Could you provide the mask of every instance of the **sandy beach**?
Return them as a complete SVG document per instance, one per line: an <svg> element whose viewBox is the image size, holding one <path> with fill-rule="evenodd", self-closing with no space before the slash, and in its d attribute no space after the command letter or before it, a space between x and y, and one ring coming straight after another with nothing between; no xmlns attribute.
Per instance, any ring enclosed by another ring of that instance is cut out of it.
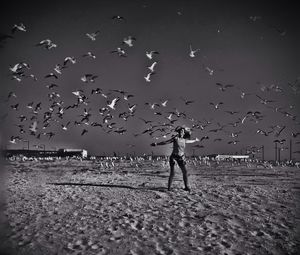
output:
<svg viewBox="0 0 300 255"><path fill-rule="evenodd" d="M223 162L206 164L196 160L189 160L188 167L192 192L183 191L183 182L180 170L176 165L176 174L172 191L166 190L169 167L166 161L109 161L105 163L100 161L58 160L52 162L42 161L6 162L4 178L4 191L2 223L3 227L1 249L8 254L173 254L212 254L235 255L296 254L299 249L299 207L300 169L295 167L272 167L255 164Z"/></svg>

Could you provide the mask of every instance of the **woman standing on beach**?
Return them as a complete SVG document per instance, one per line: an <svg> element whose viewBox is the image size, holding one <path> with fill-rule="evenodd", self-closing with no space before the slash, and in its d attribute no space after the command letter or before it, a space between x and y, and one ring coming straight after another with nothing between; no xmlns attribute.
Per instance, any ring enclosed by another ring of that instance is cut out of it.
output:
<svg viewBox="0 0 300 255"><path fill-rule="evenodd" d="M174 171L175 161L176 161L181 170L183 175L183 179L185 187L184 190L189 191L190 193L190 188L188 182L188 177L186 167L185 154L184 156L185 150L185 146L189 143L193 143L199 141L199 139L198 138L192 139L190 139L190 135L191 135L190 131L183 127L178 127L174 130L178 133L170 139L168 140L156 143L151 143L151 146L164 145L168 144L173 143L173 150L171 154L169 159L170 169L170 174L168 182L168 190L171 190L171 187L173 179L175 173Z"/></svg>

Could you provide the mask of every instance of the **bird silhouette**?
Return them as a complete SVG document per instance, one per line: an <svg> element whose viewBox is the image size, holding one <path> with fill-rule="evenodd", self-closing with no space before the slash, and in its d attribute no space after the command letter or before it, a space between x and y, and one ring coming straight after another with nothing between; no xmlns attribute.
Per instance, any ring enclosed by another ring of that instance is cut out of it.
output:
<svg viewBox="0 0 300 255"><path fill-rule="evenodd" d="M98 29L96 32L90 33L86 33L86 35L90 40L95 41L97 36L100 32Z"/></svg>
<svg viewBox="0 0 300 255"><path fill-rule="evenodd" d="M234 87L234 85L230 84L228 84L224 85L218 82L218 83L215 84L220 87L219 88L219 89L224 92L226 89L227 88Z"/></svg>
<svg viewBox="0 0 300 255"><path fill-rule="evenodd" d="M96 55L89 51L88 52L82 55L82 57L89 57L95 59L96 57Z"/></svg>
<svg viewBox="0 0 300 255"><path fill-rule="evenodd" d="M127 57L127 55L125 51L125 50L120 47L117 47L117 49L110 52L111 53L115 53L120 57Z"/></svg>
<svg viewBox="0 0 300 255"><path fill-rule="evenodd" d="M200 50L201 49L197 49L193 50L191 44L189 47L190 52L189 50L189 55L192 59L193 58L197 55L194 54Z"/></svg>
<svg viewBox="0 0 300 255"><path fill-rule="evenodd" d="M215 110L219 109L220 105L225 104L223 102L215 103L211 102L208 104L213 105L214 109L217 109Z"/></svg>
<svg viewBox="0 0 300 255"><path fill-rule="evenodd" d="M148 59L152 60L153 59L153 55L155 54L159 54L159 52L157 51L146 51L146 55Z"/></svg>
<svg viewBox="0 0 300 255"><path fill-rule="evenodd" d="M127 45L129 47L133 47L133 41L136 41L136 38L131 36L127 36L129 37L124 38L122 43Z"/></svg>
<svg viewBox="0 0 300 255"><path fill-rule="evenodd" d="M155 65L156 66L158 62L157 61L153 62L150 66L147 67L153 74L154 70Z"/></svg>
<svg viewBox="0 0 300 255"><path fill-rule="evenodd" d="M121 99L118 97L115 98L110 101L107 101L107 106L112 109L115 110L116 108L115 109L116 103Z"/></svg>
<svg viewBox="0 0 300 255"><path fill-rule="evenodd" d="M14 25L11 31L13 35L16 31L26 32L27 31L25 25L22 23L18 23L20 24L14 24Z"/></svg>
<svg viewBox="0 0 300 255"><path fill-rule="evenodd" d="M150 78L154 73L155 75L155 72L151 72L147 74L144 78L146 81L147 82L151 82Z"/></svg>
<svg viewBox="0 0 300 255"><path fill-rule="evenodd" d="M122 21L126 21L126 19L122 16L118 15L114 15L113 17L112 15L112 20Z"/></svg>
<svg viewBox="0 0 300 255"><path fill-rule="evenodd" d="M43 77L45 78L49 78L54 77L52 78L58 79L58 76L55 74L51 72L51 73L48 74Z"/></svg>
<svg viewBox="0 0 300 255"><path fill-rule="evenodd" d="M36 46L42 46L46 49L49 50L53 48L56 48L57 46L57 44L53 43L52 40L48 39L44 39L46 40L43 40L36 44Z"/></svg>

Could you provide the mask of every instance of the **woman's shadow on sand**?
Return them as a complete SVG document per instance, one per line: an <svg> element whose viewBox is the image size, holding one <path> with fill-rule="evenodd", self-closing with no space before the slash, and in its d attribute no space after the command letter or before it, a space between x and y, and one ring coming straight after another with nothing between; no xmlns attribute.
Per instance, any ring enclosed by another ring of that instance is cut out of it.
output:
<svg viewBox="0 0 300 255"><path fill-rule="evenodd" d="M134 186L125 185L113 184L106 184L88 183L84 183L66 182L61 182L55 183L57 182L54 182L50 183L45 183L49 185L62 186L88 186L99 187L118 188L122 188L126 189L146 191L148 190L153 191L157 191L166 192L168 188L164 187L151 187L143 186L141 185L136 187Z"/></svg>

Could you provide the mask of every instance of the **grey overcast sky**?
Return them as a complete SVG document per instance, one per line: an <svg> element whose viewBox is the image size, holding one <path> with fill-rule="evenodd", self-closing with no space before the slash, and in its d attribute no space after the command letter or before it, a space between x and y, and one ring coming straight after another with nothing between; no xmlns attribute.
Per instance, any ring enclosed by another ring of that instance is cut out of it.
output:
<svg viewBox="0 0 300 255"><path fill-rule="evenodd" d="M274 159L274 140L282 141L282 158L289 158L289 142L292 138L293 158L299 159L299 108L299 28L297 24L298 16L295 5L282 0L274 3L260 1L109 1L23 1L19 5L11 1L7 7L1 9L0 23L1 119L3 148L24 148L28 141L32 150L38 146L48 149L61 148L83 148L93 155L110 155L115 152L121 155L134 152L139 155L144 153L169 154L172 146L149 147L150 143L168 138L173 134L172 130L178 125L185 125L192 128L192 136L200 138L199 147L188 146L188 154L235 153L245 152L247 148L265 146L265 159ZM54 68L58 64L62 67L66 57L74 57L77 63L68 62L59 74ZM48 38L57 46L49 49L36 44ZM93 81L83 82L81 78L87 74L98 76ZM8 68L23 62L27 63L30 68L20 65L16 73ZM16 30L12 32L13 26L23 23L26 31ZM150 75L150 83L145 78L150 71L149 67L154 63L154 74ZM122 41L130 36L134 38L132 47ZM146 51L157 51L150 60L146 55ZM114 110L107 104L118 97ZM125 51L125 58L116 52L118 47ZM97 32L94 41L86 35ZM197 50L194 57L190 57L190 49ZM61 125L70 122L67 130L63 130ZM117 90L126 91L125 95L134 95L127 98ZM82 90L79 97L71 92ZM83 56L88 52L97 57ZM44 77L51 73L58 77ZM172 119L174 127L167 126ZM233 85L222 88L220 84ZM151 109L153 102L159 105ZM21 138L12 143L14 137ZM28 119L22 121L22 114ZM57 84L52 88L47 88L52 84ZM161 104L167 100L166 106ZM18 104L17 110L12 108Z"/></svg>

